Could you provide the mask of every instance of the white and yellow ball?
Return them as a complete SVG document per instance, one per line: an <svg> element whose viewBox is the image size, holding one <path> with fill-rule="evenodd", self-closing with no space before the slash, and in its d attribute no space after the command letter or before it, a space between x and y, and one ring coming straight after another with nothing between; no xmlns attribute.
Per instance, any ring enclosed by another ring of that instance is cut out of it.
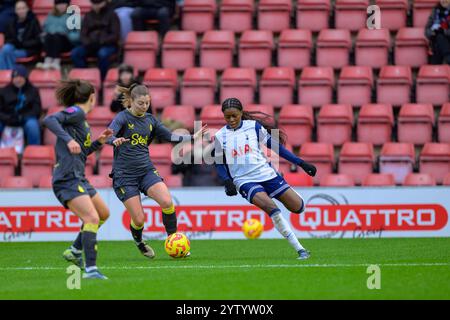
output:
<svg viewBox="0 0 450 320"><path fill-rule="evenodd" d="M262 223L259 220L255 219L249 219L244 222L244 223L242 227L242 230L246 238L251 239L256 239L260 237L263 231L264 227Z"/></svg>
<svg viewBox="0 0 450 320"><path fill-rule="evenodd" d="M185 234L178 232L177 233L171 234L165 241L165 250L169 256L173 257L174 258L181 258L186 257L186 256L190 251L190 242L188 238L187 238Z"/></svg>

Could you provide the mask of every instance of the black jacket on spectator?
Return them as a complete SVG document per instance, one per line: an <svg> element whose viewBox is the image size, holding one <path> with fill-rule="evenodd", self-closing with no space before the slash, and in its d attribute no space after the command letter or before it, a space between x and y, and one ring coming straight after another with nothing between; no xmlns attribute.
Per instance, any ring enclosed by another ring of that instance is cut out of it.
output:
<svg viewBox="0 0 450 320"><path fill-rule="evenodd" d="M176 5L176 0L141 0L143 1L139 1L139 7L150 8L157 8L166 7L170 8L170 11L172 15L175 11Z"/></svg>
<svg viewBox="0 0 450 320"><path fill-rule="evenodd" d="M117 99L113 99L111 102L110 109L112 112L117 113L125 109L122 103L122 99L124 98L123 94L120 94ZM118 85L120 86L129 87L134 84L139 84L139 82L135 80L132 80L129 86L125 86L121 83L119 81ZM150 107L147 113L152 113L151 106Z"/></svg>
<svg viewBox="0 0 450 320"><path fill-rule="evenodd" d="M94 47L98 48L102 46L112 45L113 46L118 46L120 39L120 24L119 19L113 10L112 6L108 4L98 13L96 13L92 10L87 13L82 21L81 36L81 41L84 47Z"/></svg>
<svg viewBox="0 0 450 320"><path fill-rule="evenodd" d="M7 7L14 7L15 5L16 0L3 0L2 2L1 0L0 7L0 11Z"/></svg>
<svg viewBox="0 0 450 320"><path fill-rule="evenodd" d="M9 43L14 45L18 49L25 49L27 53L27 56L31 56L35 55L40 54L42 46L41 45L40 35L42 30L39 22L33 12L29 11L26 19L23 23L25 28L21 39L19 39L18 30L19 23L17 16L9 23L5 31L5 43Z"/></svg>
<svg viewBox="0 0 450 320"><path fill-rule="evenodd" d="M10 126L19 126L25 116L32 116L39 117L41 113L41 102L39 93L36 87L34 87L28 80L21 89L21 90L25 97L25 100L23 106L20 110L16 111L16 107L18 104L18 99L19 89L11 83L0 90L0 122Z"/></svg>
<svg viewBox="0 0 450 320"><path fill-rule="evenodd" d="M442 32L445 36L450 37L450 9L444 8L439 4L434 7L428 19L427 23L425 27L425 34L428 39L432 39L433 33L437 33ZM432 26L436 23L440 23L440 27L437 31L433 31Z"/></svg>
<svg viewBox="0 0 450 320"><path fill-rule="evenodd" d="M115 9L122 7L136 7L139 3L139 1L137 0L112 0L111 3L114 9Z"/></svg>

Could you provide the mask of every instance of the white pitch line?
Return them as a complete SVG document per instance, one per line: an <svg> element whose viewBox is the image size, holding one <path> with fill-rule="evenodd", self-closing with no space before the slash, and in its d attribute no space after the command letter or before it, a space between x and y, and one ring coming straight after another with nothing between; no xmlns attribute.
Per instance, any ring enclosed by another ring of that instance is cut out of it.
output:
<svg viewBox="0 0 450 320"><path fill-rule="evenodd" d="M262 268L260 269L269 268L341 268L362 267L366 267L372 264L366 263L364 264L278 264L260 265L262 264L254 265L181 265L149 266L105 266L100 268L103 270L133 270L162 269L222 269L243 268L241 269L250 268ZM377 265L381 267L420 267L443 266L450 266L450 263L389 263L375 264L373 265ZM0 271L28 271L51 270L64 270L64 267L38 266L36 267L0 267Z"/></svg>

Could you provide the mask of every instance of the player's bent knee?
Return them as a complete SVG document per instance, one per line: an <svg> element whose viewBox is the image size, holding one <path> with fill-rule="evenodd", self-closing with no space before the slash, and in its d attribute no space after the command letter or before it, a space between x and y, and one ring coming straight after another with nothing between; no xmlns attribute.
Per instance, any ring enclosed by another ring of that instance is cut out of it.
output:
<svg viewBox="0 0 450 320"><path fill-rule="evenodd" d="M303 200L302 199L300 209L291 211L296 214L303 214L301 213L305 212L305 205Z"/></svg>
<svg viewBox="0 0 450 320"><path fill-rule="evenodd" d="M93 224L98 225L100 223L100 219L97 212L95 211L93 211L83 219L84 224Z"/></svg>
<svg viewBox="0 0 450 320"><path fill-rule="evenodd" d="M135 226L140 227L141 227L145 224L145 220L144 216L140 216L138 217L132 219L132 220Z"/></svg>

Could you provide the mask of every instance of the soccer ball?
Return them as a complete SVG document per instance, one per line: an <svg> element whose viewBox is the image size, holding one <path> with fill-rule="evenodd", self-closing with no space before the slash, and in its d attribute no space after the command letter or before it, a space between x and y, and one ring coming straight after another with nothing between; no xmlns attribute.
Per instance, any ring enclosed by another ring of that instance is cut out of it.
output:
<svg viewBox="0 0 450 320"><path fill-rule="evenodd" d="M242 230L245 236L249 239L255 239L260 237L263 231L264 227L262 223L259 220L255 219L249 219L244 222L244 223L242 227Z"/></svg>
<svg viewBox="0 0 450 320"><path fill-rule="evenodd" d="M190 250L190 242L188 238L182 233L176 232L178 233L174 233L167 237L165 241L165 250L169 256L173 257L174 258L182 258L186 256Z"/></svg>

